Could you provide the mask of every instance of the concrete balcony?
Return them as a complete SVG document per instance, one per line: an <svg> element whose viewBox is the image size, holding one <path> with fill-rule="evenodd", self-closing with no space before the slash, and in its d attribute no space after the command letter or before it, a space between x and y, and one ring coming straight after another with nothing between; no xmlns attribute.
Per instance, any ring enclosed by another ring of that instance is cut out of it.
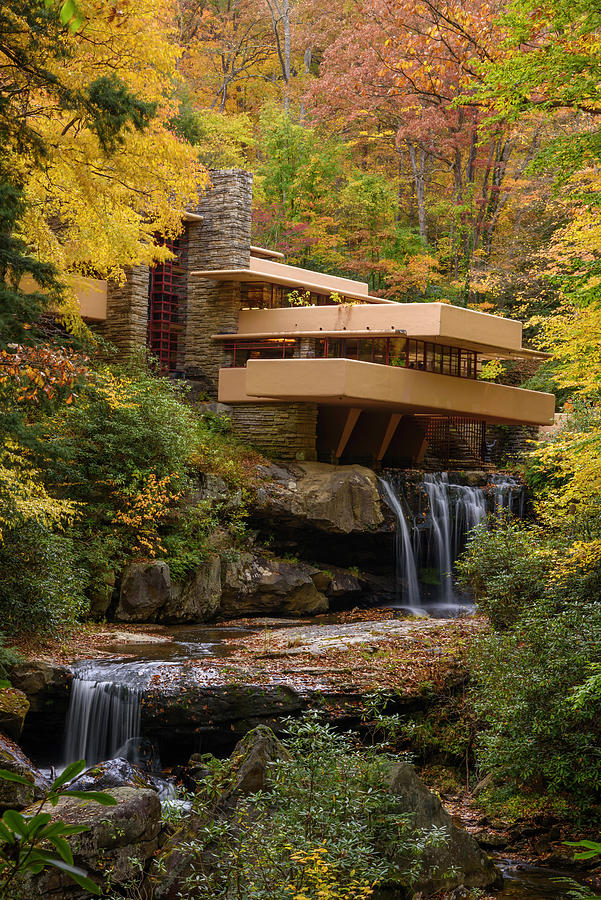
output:
<svg viewBox="0 0 601 900"><path fill-rule="evenodd" d="M338 335L342 337L395 335L401 333L409 338L475 350L482 354L507 358L532 356L542 358L546 355L522 347L522 324L518 321L441 303L383 304L359 304L353 305L241 310L237 338L250 338L305 335L315 336ZM222 334L217 339L225 339Z"/></svg>
<svg viewBox="0 0 601 900"><path fill-rule="evenodd" d="M358 409L371 409L403 414L457 416L483 420L490 424L533 425L550 425L554 422L555 400L554 395L466 378L462 378L347 359L290 359L286 360L250 360L246 368L219 370L219 401L228 404L266 402L304 402Z"/></svg>

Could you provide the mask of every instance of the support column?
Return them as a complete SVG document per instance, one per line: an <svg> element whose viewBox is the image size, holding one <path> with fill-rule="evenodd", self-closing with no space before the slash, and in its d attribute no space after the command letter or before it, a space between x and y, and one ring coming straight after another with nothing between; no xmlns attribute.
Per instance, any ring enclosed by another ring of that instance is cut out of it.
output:
<svg viewBox="0 0 601 900"><path fill-rule="evenodd" d="M355 408L349 408L341 436L334 456L339 459L342 455L351 435L361 413L361 409Z"/></svg>
<svg viewBox="0 0 601 900"><path fill-rule="evenodd" d="M401 420L402 414L391 414L385 433L380 445L376 458L378 462L382 460L387 451L392 439Z"/></svg>
<svg viewBox="0 0 601 900"><path fill-rule="evenodd" d="M149 268L145 266L137 266L126 270L126 279L123 284L107 283L107 310L106 321L97 324L94 330L117 348L120 356L126 356L136 349L145 347L147 338L149 290Z"/></svg>

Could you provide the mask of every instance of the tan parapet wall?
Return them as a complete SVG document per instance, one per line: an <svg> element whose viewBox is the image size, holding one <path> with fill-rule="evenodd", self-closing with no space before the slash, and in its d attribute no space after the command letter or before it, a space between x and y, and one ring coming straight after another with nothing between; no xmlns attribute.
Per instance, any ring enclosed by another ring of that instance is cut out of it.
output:
<svg viewBox="0 0 601 900"><path fill-rule="evenodd" d="M94 322L101 322L106 319L107 311L107 284L105 280L91 278L78 275L71 275L66 278L67 283L73 292L78 305L81 316L87 321ZM27 273L21 279L19 283L19 289L25 293L30 293L40 291L40 285Z"/></svg>
<svg viewBox="0 0 601 900"><path fill-rule="evenodd" d="M543 425L553 423L555 400L553 395L476 380L344 359L292 359L288 360L250 360L245 370L221 370L219 399L227 403L246 402L253 397L278 402L284 401L385 409L406 413L460 416L483 419L490 423Z"/></svg>
<svg viewBox="0 0 601 900"><path fill-rule="evenodd" d="M331 332L394 333L404 332L408 336L442 343L447 342L461 347L512 353L522 349L522 322L439 303L417 304L358 304L352 305L240 310L238 336L265 334L293 334L297 332Z"/></svg>

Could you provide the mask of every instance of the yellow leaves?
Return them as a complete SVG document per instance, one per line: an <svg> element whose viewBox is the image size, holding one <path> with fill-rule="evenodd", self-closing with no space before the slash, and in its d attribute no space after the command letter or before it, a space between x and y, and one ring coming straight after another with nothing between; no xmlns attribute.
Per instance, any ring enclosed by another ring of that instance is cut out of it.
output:
<svg viewBox="0 0 601 900"><path fill-rule="evenodd" d="M556 560L556 566L551 575L552 580L559 583L567 583L575 577L581 576L600 567L601 563L601 538L589 541L576 541L569 547L565 556Z"/></svg>
<svg viewBox="0 0 601 900"><path fill-rule="evenodd" d="M2 541L4 532L18 525L34 522L46 528L61 528L71 523L78 512L78 503L66 500L59 500L50 496L44 486L41 474L30 462L25 448L10 440L0 451L0 544Z"/></svg>
<svg viewBox="0 0 601 900"><path fill-rule="evenodd" d="M591 306L580 309L565 306L560 313L541 322L542 336L542 344L551 351L559 364L555 376L557 383L562 387L569 387L579 394L588 395L598 390L601 386L601 307Z"/></svg>
<svg viewBox="0 0 601 900"><path fill-rule="evenodd" d="M345 885L340 885L336 869L336 861L331 859L327 846L317 846L310 850L297 852L291 855L292 861L297 864L300 870L292 883L288 885L292 900L366 900L373 895L373 887L368 883L357 878L352 871Z"/></svg>
<svg viewBox="0 0 601 900"><path fill-rule="evenodd" d="M114 525L123 525L133 532L131 549L133 553L141 553L150 558L154 558L159 553L165 552L158 533L158 527L165 521L170 509L180 495L171 488L175 475L169 475L159 480L154 473L150 473L140 488L131 490L115 490L115 494L121 502L122 507L115 515L112 521Z"/></svg>
<svg viewBox="0 0 601 900"><path fill-rule="evenodd" d="M206 173L199 164L194 149L180 141L167 127L175 111L174 93L180 50L166 21L164 5L155 0L123 4L115 14L115 7L82 0L81 7L86 25L75 35L65 35L67 54L48 53L48 64L53 74L69 87L84 92L98 77L116 75L139 100L156 105L156 114L146 129L125 128L122 145L107 157L97 136L78 118L60 110L45 94L32 92L28 96L28 122L51 150L43 168L24 164L24 171L29 169L26 186L27 212L21 227L25 238L45 259L52 260L63 274L73 267L82 271L91 270L102 276L118 276L123 266L156 261L166 251L155 248L155 233L176 234L181 228L181 215L185 207L195 203L199 186L207 183Z"/></svg>

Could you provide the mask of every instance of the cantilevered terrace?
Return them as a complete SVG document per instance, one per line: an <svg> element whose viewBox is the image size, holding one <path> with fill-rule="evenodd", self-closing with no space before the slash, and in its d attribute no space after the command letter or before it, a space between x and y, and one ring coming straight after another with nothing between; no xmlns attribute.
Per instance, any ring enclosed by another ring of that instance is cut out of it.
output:
<svg viewBox="0 0 601 900"><path fill-rule="evenodd" d="M219 373L219 401L228 404L310 403L318 406L318 448L340 458L354 446L354 453L382 459L393 450L398 459L400 443L405 447L401 454L418 462L442 422L454 421L454 440L469 440L475 455L483 442L485 424L547 425L553 422L554 395L486 382L478 378L483 360L533 358L541 355L522 347L522 323L442 303L400 304L370 296L367 284L284 265L271 259L251 255L249 269L208 270L191 273L198 278L239 283L241 302L237 332L212 335L216 345L222 346L224 363ZM297 300L299 294L314 305L291 306L290 293Z"/></svg>

